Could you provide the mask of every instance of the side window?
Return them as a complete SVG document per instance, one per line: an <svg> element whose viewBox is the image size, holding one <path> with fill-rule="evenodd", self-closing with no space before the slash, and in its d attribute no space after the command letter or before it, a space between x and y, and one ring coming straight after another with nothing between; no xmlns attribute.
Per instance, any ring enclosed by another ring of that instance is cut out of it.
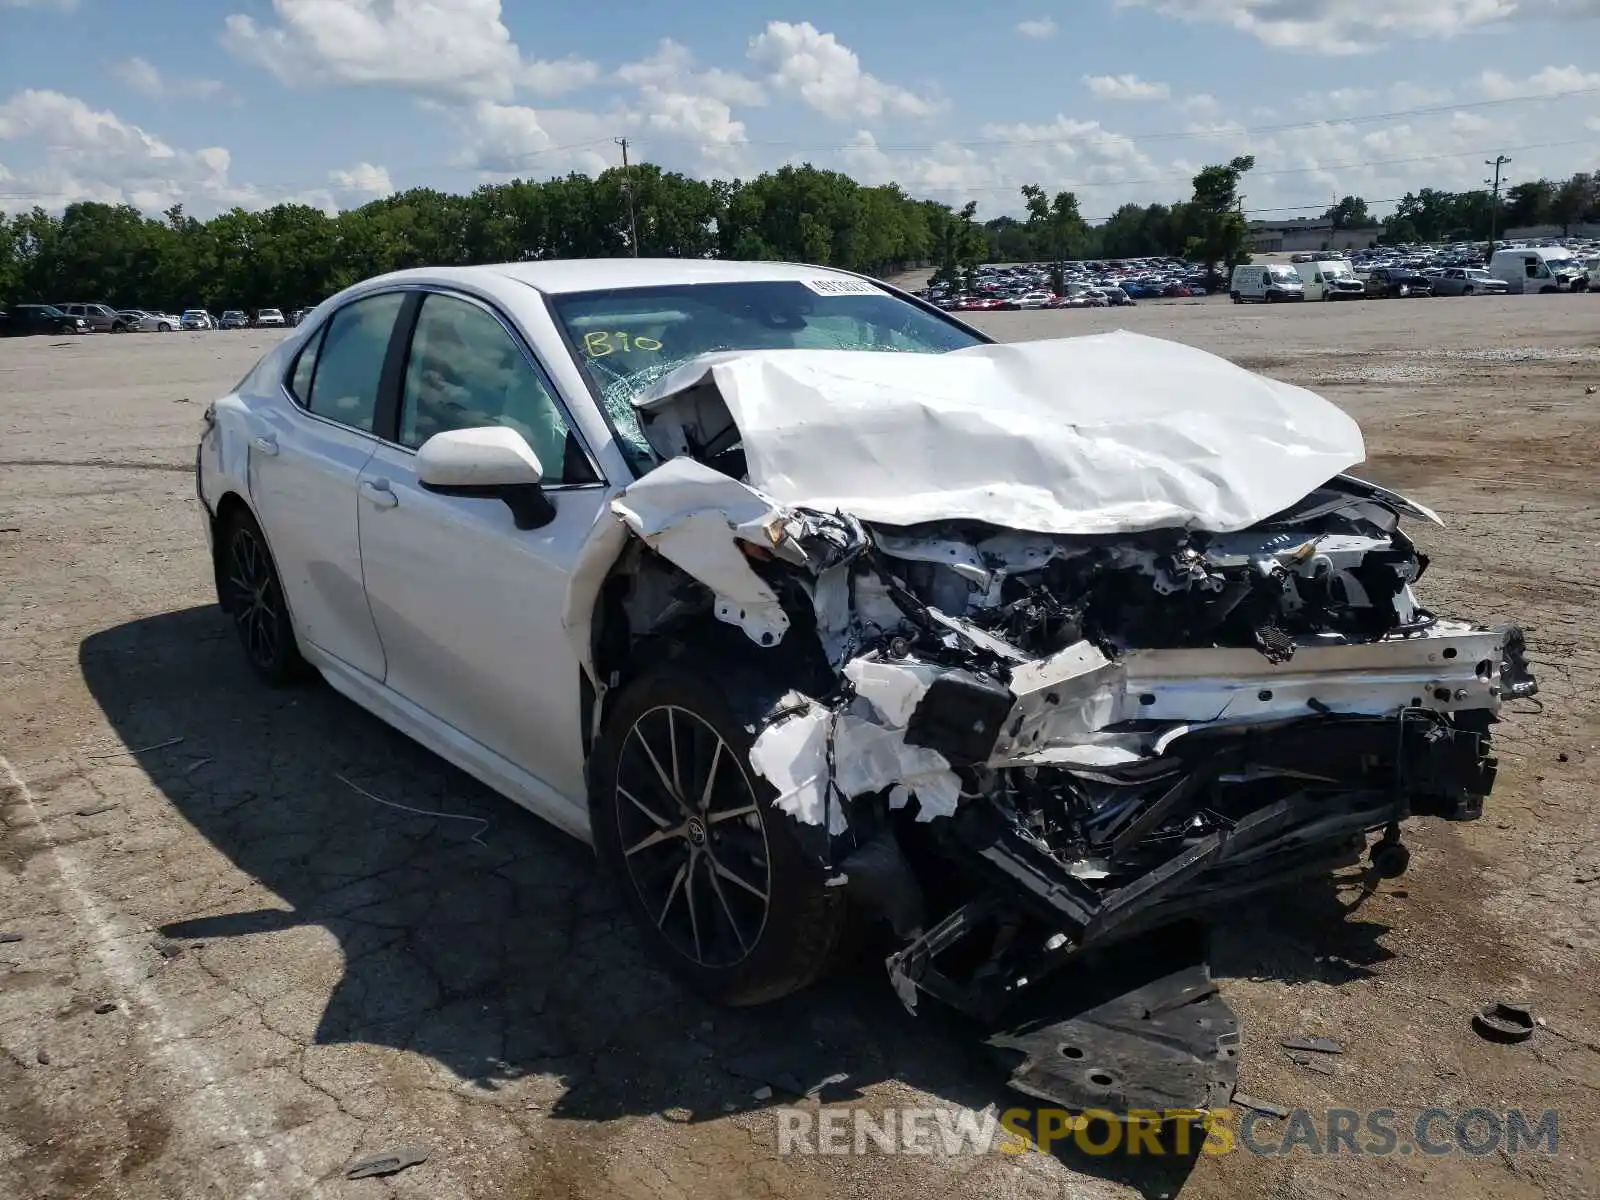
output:
<svg viewBox="0 0 1600 1200"><path fill-rule="evenodd" d="M304 409L308 406L317 360L326 326L314 333L298 354L290 374L287 386L294 400Z"/></svg>
<svg viewBox="0 0 1600 1200"><path fill-rule="evenodd" d="M480 307L449 295L429 294L422 305L410 347L400 411L400 442L412 448L419 447L437 432L501 424L522 434L539 459L546 483L594 483L594 474L561 412L551 388L500 322Z"/></svg>
<svg viewBox="0 0 1600 1200"><path fill-rule="evenodd" d="M397 291L360 299L338 310L329 322L307 381L306 405L312 413L369 432L373 431L382 368L394 322L405 296Z"/></svg>

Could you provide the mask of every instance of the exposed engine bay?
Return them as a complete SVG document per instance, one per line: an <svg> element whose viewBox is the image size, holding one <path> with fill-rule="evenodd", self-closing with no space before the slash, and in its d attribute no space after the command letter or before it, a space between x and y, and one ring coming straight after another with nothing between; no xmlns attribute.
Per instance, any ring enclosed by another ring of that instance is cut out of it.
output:
<svg viewBox="0 0 1600 1200"><path fill-rule="evenodd" d="M1400 521L1438 519L1410 500L1341 473L1238 528L1206 529L1205 518L1117 531L1045 532L961 516L900 525L777 499L755 484L750 430L738 425L735 381L701 378L640 406L649 432L677 455L617 497L613 509L637 539L618 563L611 615L594 630L597 662L615 661L672 628L707 616L743 632L753 654L769 654L783 685L761 716L750 765L771 783L821 871L892 928L899 942L886 967L908 1010L926 995L989 1023L1011 1021L1053 973L1084 956L1193 918L1216 905L1358 860L1375 832L1371 870L1396 876L1407 864L1399 823L1413 814L1473 820L1495 780L1489 733L1503 702L1536 693L1519 630L1449 619L1426 609L1414 589L1429 567ZM994 1043L1022 1053L1016 1086L1076 1107L1142 1099L1201 1106L1231 1087L1237 1031L1202 964L1138 984L1115 1016L1078 1014L1079 1030L1030 1018L995 1035ZM1141 1045L1165 1064L1145 1085L1064 1049L1111 1036L1126 1059ZM1176 1035L1161 1024L1176 1011L1200 1014ZM729 401L719 414L704 392L714 382Z"/></svg>

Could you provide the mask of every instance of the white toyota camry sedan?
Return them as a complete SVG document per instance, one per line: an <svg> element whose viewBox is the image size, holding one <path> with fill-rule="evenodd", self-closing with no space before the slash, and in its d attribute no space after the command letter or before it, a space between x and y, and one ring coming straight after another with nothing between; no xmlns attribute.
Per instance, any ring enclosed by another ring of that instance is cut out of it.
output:
<svg viewBox="0 0 1600 1200"><path fill-rule="evenodd" d="M755 1004L804 987L836 957L848 921L872 922L894 939L888 973L908 1008L925 996L988 1019L1019 1011L1048 975L1088 954L1181 927L1221 902L1326 871L1366 851L1379 875L1404 871L1403 819L1477 817L1496 773L1489 738L1503 700L1533 694L1520 631L1435 614L1414 590L1428 563L1401 525L1439 519L1412 501L1345 473L1365 458L1359 429L1328 401L1188 347L1126 333L1002 345L910 295L847 272L787 264L625 259L411 270L365 281L323 303L206 414L196 469L220 600L256 673L275 686L312 673L482 781L597 848L654 951L688 983L723 1003ZM1019 1084L1079 1107L1130 1098L1129 1044L1103 1057L1106 1022L1191 1066L1181 1107L1201 1107L1231 1082L1237 1033L1200 964L1139 981L1117 1004L998 1042L1024 1054Z"/></svg>

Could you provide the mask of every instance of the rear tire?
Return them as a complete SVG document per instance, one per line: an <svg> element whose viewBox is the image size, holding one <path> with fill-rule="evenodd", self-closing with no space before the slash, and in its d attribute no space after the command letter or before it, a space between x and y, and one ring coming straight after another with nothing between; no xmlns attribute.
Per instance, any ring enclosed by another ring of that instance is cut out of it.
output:
<svg viewBox="0 0 1600 1200"><path fill-rule="evenodd" d="M242 508L228 518L217 542L216 571L220 605L233 622L250 667L263 682L275 687L298 682L309 675L309 668L299 651L279 576L263 534L254 516Z"/></svg>
<svg viewBox="0 0 1600 1200"><path fill-rule="evenodd" d="M824 973L835 958L846 926L847 906L842 889L825 887L823 867L802 850L793 818L776 807L776 790L749 765L753 721L737 714L721 679L737 688L741 672L710 672L670 663L625 686L589 760L591 833L600 862L614 877L650 951L687 986L715 1003L734 1006L762 1004L802 989Z"/></svg>

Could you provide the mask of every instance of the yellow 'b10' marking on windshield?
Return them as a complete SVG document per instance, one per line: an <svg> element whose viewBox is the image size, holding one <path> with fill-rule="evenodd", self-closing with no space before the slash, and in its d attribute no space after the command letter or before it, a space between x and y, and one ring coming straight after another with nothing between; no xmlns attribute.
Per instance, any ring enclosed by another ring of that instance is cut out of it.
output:
<svg viewBox="0 0 1600 1200"><path fill-rule="evenodd" d="M584 338L585 353L590 357L603 357L618 351L626 352L633 350L648 352L656 352L662 350L662 344L659 340L645 336L631 336L625 331L594 331L586 334Z"/></svg>

